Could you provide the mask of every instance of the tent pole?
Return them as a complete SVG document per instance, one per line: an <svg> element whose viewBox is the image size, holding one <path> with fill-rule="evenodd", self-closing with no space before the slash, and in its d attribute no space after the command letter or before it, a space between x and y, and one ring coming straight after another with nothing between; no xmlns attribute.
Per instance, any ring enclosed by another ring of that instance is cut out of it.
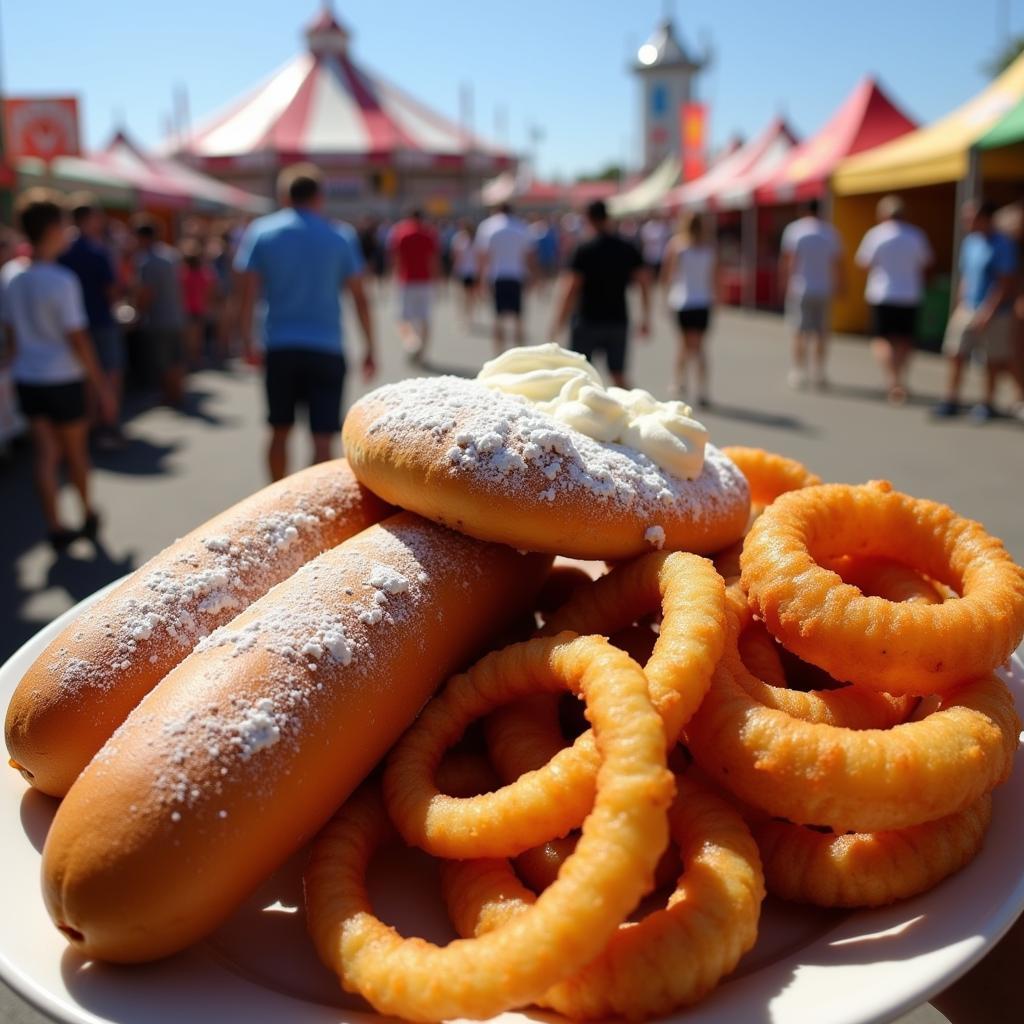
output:
<svg viewBox="0 0 1024 1024"><path fill-rule="evenodd" d="M981 193L980 154L976 146L968 149L966 174L956 183L953 234L953 256L951 272L950 311L956 306L959 292L959 253L964 234L961 210L967 201L980 199Z"/></svg>
<svg viewBox="0 0 1024 1024"><path fill-rule="evenodd" d="M741 244L743 271L743 283L742 304L744 308L753 309L756 305L757 249L757 233L758 225L757 208L754 204L743 211L741 218Z"/></svg>

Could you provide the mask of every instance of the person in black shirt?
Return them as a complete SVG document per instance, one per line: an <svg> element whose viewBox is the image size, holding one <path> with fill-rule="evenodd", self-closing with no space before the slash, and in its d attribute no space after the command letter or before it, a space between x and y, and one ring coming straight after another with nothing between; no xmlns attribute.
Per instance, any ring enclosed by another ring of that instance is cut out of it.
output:
<svg viewBox="0 0 1024 1024"><path fill-rule="evenodd" d="M611 378L617 386L628 387L625 374L628 338L627 288L633 282L640 287L642 302L642 319L638 330L641 337L649 336L650 294L648 272L637 249L613 231L605 203L599 200L588 205L587 218L594 232L593 237L578 246L571 260L562 287L551 335L557 339L572 314L571 347L592 362L598 351L603 353Z"/></svg>

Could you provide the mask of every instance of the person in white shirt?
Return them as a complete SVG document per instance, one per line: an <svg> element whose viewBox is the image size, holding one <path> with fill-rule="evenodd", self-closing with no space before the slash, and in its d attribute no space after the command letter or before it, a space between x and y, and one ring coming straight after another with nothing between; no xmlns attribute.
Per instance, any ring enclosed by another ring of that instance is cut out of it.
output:
<svg viewBox="0 0 1024 1024"><path fill-rule="evenodd" d="M490 285L494 303L494 344L499 355L505 348L505 319L511 317L514 321L514 343L521 346L525 340L523 321L523 289L536 272L534 240L525 222L513 215L511 205L503 202L495 214L485 219L478 227L475 244L479 260L479 272L481 279Z"/></svg>
<svg viewBox="0 0 1024 1024"><path fill-rule="evenodd" d="M702 221L697 213L686 213L681 218L678 232L666 244L662 269L662 283L665 289L669 307L674 313L680 334L675 367L675 392L680 399L687 400L689 393L687 375L691 364L695 369L697 406L704 408L709 406L707 358L704 343L716 290L716 259L714 249L705 239Z"/></svg>
<svg viewBox="0 0 1024 1024"><path fill-rule="evenodd" d="M828 387L825 369L827 343L830 327L830 306L832 298L841 291L843 282L841 241L833 226L822 219L818 200L812 199L804 205L804 215L787 226L782 235L780 265L780 282L786 297L786 314L794 336L789 382L792 387L803 387L807 380L807 349L811 342L814 385L820 388Z"/></svg>
<svg viewBox="0 0 1024 1024"><path fill-rule="evenodd" d="M856 253L855 262L868 271L864 296L871 310L873 346L888 378L888 398L894 404L902 404L907 398L906 375L913 344L917 316L923 293L925 273L934 258L927 236L918 228L903 221L904 205L900 196L889 195L882 198L877 205L877 224L866 232Z"/></svg>
<svg viewBox="0 0 1024 1024"><path fill-rule="evenodd" d="M108 419L114 408L114 396L102 371L90 337L81 286L74 272L56 263L67 242L63 208L48 194L33 190L24 197L19 212L20 226L31 247L31 259L9 261L0 276L5 337L21 411L30 424L34 453L34 477L50 542L60 552L81 534L95 540L100 522L90 500L85 381L93 386L101 418ZM62 460L80 497L84 520L80 530L67 529L58 514L59 472Z"/></svg>

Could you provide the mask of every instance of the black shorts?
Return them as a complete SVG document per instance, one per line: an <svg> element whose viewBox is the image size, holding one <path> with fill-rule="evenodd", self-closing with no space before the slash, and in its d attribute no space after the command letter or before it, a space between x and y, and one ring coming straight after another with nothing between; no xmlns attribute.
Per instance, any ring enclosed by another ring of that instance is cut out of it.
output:
<svg viewBox="0 0 1024 1024"><path fill-rule="evenodd" d="M300 349L278 349L265 352L265 373L269 423L274 426L290 426L295 422L296 406L303 405L307 409L311 432L315 434L335 434L341 428L341 411L346 365L344 355Z"/></svg>
<svg viewBox="0 0 1024 1024"><path fill-rule="evenodd" d="M681 330L690 330L707 331L710 319L710 307L693 307L679 310L676 314L678 324Z"/></svg>
<svg viewBox="0 0 1024 1024"><path fill-rule="evenodd" d="M627 324L587 324L578 322L573 325L571 336L571 346L573 350L584 355L593 364L596 353L603 353L610 373L619 374L625 372L628 329Z"/></svg>
<svg viewBox="0 0 1024 1024"><path fill-rule="evenodd" d="M898 337L912 338L916 332L916 324L919 308L916 304L908 305L883 303L871 305L871 328L873 336L883 338Z"/></svg>
<svg viewBox="0 0 1024 1024"><path fill-rule="evenodd" d="M63 384L41 385L16 383L16 388L20 409L27 419L44 419L56 424L66 424L85 419L86 412L85 385L81 380Z"/></svg>
<svg viewBox="0 0 1024 1024"><path fill-rule="evenodd" d="M522 310L522 282L514 278L497 278L492 286L495 314L507 314L519 316Z"/></svg>
<svg viewBox="0 0 1024 1024"><path fill-rule="evenodd" d="M473 275L463 275L461 278L461 282L465 290L471 290L475 288L477 283L477 278Z"/></svg>

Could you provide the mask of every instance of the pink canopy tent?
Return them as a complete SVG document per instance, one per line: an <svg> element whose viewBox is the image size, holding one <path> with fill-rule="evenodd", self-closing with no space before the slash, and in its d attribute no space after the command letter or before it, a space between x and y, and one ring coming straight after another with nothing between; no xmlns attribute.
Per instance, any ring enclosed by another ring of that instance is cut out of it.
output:
<svg viewBox="0 0 1024 1024"><path fill-rule="evenodd" d="M174 210L256 213L265 212L270 206L265 199L221 182L169 158L148 153L130 139L123 130L119 130L104 149L91 155L93 159L136 188L142 205Z"/></svg>
<svg viewBox="0 0 1024 1024"><path fill-rule="evenodd" d="M917 125L885 93L875 78L866 75L858 84L819 132L793 149L786 159L755 188L755 197L758 204L797 202L825 194L830 176L840 161L847 157L885 143L914 129Z"/></svg>
<svg viewBox="0 0 1024 1024"><path fill-rule="evenodd" d="M686 209L701 211L713 210L719 206L718 197L725 191L760 167L777 165L796 143L796 135L782 117L775 117L760 134L721 158L701 177L676 187L666 197L662 207L667 211Z"/></svg>

